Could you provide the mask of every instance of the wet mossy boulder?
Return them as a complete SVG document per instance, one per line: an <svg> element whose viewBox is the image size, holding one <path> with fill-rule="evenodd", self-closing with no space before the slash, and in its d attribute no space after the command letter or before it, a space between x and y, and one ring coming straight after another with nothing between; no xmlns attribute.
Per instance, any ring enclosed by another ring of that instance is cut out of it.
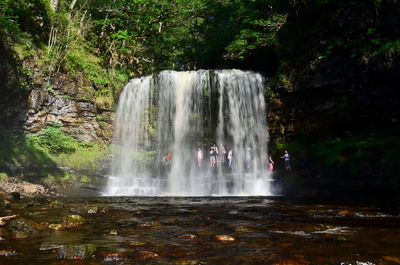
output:
<svg viewBox="0 0 400 265"><path fill-rule="evenodd" d="M57 255L57 259L58 259L79 260L91 258L91 257L96 250L96 247L92 244L82 244L80 245L64 245L59 248Z"/></svg>
<svg viewBox="0 0 400 265"><path fill-rule="evenodd" d="M13 236L13 237L20 238L25 238L31 236L36 236L40 235L40 233L46 229L46 227L34 222L35 221L28 220L21 218L17 218L19 219L14 219L8 222L6 226L7 230L11 232Z"/></svg>
<svg viewBox="0 0 400 265"><path fill-rule="evenodd" d="M64 222L67 223L81 223L85 222L85 219L79 215L69 215L65 217L64 218Z"/></svg>

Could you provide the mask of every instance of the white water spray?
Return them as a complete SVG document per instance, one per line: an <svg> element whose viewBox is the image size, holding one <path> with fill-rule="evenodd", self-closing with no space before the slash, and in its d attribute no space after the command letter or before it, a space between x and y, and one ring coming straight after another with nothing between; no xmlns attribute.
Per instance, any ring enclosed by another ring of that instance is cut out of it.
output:
<svg viewBox="0 0 400 265"><path fill-rule="evenodd" d="M236 70L207 71L202 70L186 72L164 71L153 77L134 78L126 86L120 97L113 141L112 171L104 195L117 196L242 196L270 195L270 175L267 168L267 143L266 108L263 94L264 80L261 74ZM209 168L210 145L214 143L218 146L224 146L227 153L231 148L233 152L233 163L231 168L227 167L226 156L223 163L219 158L215 168ZM204 152L204 160L200 168L196 163L195 152L200 147ZM164 166L160 161L168 153L172 153L172 163Z"/></svg>

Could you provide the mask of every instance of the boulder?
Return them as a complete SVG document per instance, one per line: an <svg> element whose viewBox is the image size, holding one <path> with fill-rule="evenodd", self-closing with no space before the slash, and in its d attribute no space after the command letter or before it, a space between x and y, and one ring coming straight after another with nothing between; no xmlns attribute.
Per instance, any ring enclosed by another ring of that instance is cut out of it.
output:
<svg viewBox="0 0 400 265"><path fill-rule="evenodd" d="M79 260L91 258L91 257L96 250L96 247L92 244L83 244L81 245L64 245L59 248L57 255L57 259L58 259Z"/></svg>
<svg viewBox="0 0 400 265"><path fill-rule="evenodd" d="M6 228L17 238L23 238L31 236L35 236L39 235L41 230L43 230L47 228L33 221L21 218L17 218L12 220L7 223Z"/></svg>

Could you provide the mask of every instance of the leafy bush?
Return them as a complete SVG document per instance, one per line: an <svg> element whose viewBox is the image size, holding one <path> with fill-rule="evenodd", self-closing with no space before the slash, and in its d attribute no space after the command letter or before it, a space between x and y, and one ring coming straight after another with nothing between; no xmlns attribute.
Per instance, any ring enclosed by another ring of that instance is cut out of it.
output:
<svg viewBox="0 0 400 265"><path fill-rule="evenodd" d="M54 158L58 165L66 166L77 169L83 169L87 171L93 171L93 172L101 166L101 160L105 158L109 152L109 149L104 146L99 144L95 144L81 143L76 149L74 153L65 153L59 154Z"/></svg>
<svg viewBox="0 0 400 265"><path fill-rule="evenodd" d="M49 166L54 166L54 162L49 156L46 150L37 145L32 142L30 138L25 137L22 133L21 135L9 132L4 130L0 128L0 147L0 170L9 174L12 174L13 170L13 167L22 165L27 164L39 164Z"/></svg>
<svg viewBox="0 0 400 265"><path fill-rule="evenodd" d="M79 142L75 139L67 135L64 131L59 128L55 127L49 127L41 130L39 135L31 136L30 138L33 143L38 145L44 148L48 151L53 154L68 153L72 153L79 147Z"/></svg>
<svg viewBox="0 0 400 265"><path fill-rule="evenodd" d="M8 175L6 173L0 172L0 182L6 181L8 179Z"/></svg>

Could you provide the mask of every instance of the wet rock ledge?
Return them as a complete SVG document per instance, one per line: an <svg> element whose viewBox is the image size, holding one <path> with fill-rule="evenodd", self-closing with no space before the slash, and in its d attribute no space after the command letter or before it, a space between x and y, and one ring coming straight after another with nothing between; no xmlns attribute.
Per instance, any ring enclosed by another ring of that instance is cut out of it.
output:
<svg viewBox="0 0 400 265"><path fill-rule="evenodd" d="M52 187L46 187L42 185L30 183L25 181L20 181L8 180L6 181L2 181L0 187L0 197L3 198L4 203L7 204L7 199L12 199L27 198L45 196L63 196L58 193L56 189Z"/></svg>

